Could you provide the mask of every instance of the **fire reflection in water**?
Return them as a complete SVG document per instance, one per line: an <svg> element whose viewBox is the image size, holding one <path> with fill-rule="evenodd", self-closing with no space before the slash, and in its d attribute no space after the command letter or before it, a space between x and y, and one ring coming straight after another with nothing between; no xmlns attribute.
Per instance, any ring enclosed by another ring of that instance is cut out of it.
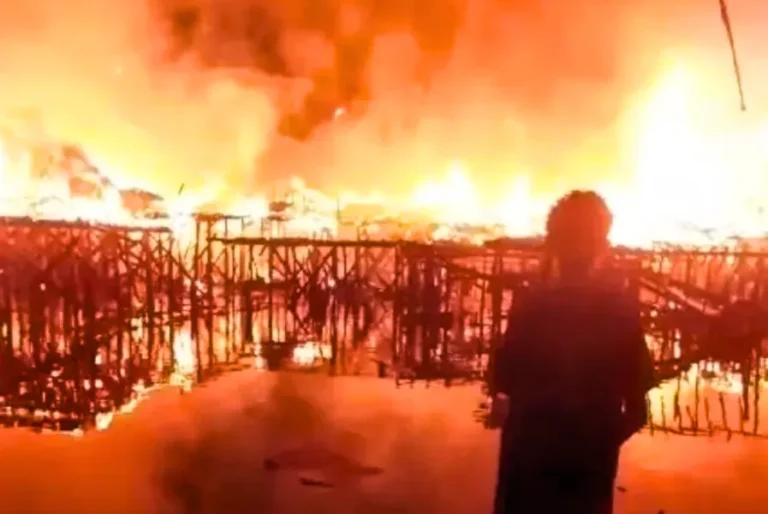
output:
<svg viewBox="0 0 768 514"><path fill-rule="evenodd" d="M195 345L191 333L188 329L184 329L175 335L173 346L174 355L173 370L170 379L170 384L181 388L186 391L192 387L197 366L195 355Z"/></svg>
<svg viewBox="0 0 768 514"><path fill-rule="evenodd" d="M300 366L306 367L315 365L319 362L329 357L331 352L330 345L324 344L320 344L316 342L306 342L296 346L293 350L292 355L292 362Z"/></svg>

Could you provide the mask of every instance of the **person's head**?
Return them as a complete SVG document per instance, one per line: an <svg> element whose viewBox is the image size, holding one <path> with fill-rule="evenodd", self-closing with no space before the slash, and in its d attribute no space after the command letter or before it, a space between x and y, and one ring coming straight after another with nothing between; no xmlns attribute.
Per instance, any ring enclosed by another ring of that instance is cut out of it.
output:
<svg viewBox="0 0 768 514"><path fill-rule="evenodd" d="M612 223L612 214L601 196L592 191L577 191L570 192L558 200L549 212L546 229L546 250L556 260L561 274L588 274L597 259L606 251L609 245L608 237Z"/></svg>

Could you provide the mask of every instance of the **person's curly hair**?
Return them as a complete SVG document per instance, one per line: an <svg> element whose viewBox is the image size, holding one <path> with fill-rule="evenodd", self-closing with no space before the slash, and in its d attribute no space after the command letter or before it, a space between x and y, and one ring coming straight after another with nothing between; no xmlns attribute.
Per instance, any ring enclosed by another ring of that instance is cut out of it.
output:
<svg viewBox="0 0 768 514"><path fill-rule="evenodd" d="M613 216L604 199L594 191L583 191L577 190L570 192L558 200L549 212L546 228L546 242L547 250L554 256L564 258L594 258L608 246L608 237L612 224Z"/></svg>

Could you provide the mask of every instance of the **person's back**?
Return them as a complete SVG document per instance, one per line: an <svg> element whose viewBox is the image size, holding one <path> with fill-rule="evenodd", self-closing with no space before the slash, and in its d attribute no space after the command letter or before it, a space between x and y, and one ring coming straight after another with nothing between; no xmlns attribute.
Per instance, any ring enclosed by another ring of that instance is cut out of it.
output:
<svg viewBox="0 0 768 514"><path fill-rule="evenodd" d="M569 247L553 245L560 264L560 279L550 284L535 287L513 304L506 336L496 357L494 391L508 398L509 414L503 425L502 450L496 506L496 513L611 513L612 493L620 445L645 423L645 393L651 385L651 362L645 344L636 303L618 288L605 283L590 270L597 251L583 252L588 243L568 254ZM570 221L578 220L573 210L564 209ZM550 235L558 235L558 228L550 226ZM607 229L600 227L607 237Z"/></svg>

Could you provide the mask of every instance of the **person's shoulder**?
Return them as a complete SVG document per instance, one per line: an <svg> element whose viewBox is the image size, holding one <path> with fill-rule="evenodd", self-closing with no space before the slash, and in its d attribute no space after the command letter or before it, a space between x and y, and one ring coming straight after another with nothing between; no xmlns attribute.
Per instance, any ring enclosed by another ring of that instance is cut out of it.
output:
<svg viewBox="0 0 768 514"><path fill-rule="evenodd" d="M633 295L625 289L618 288L606 292L606 326L612 326L612 328L622 334L634 334L639 325L641 317L641 310L639 298L635 295Z"/></svg>
<svg viewBox="0 0 768 514"><path fill-rule="evenodd" d="M625 282L621 277L617 277L614 273L603 272L596 275L590 283L592 289L598 296L621 305L631 304L633 300L633 296L629 292Z"/></svg>
<svg viewBox="0 0 768 514"><path fill-rule="evenodd" d="M607 293L611 302L613 302L620 311L623 312L633 313L638 311L640 304L638 296L632 293L625 288L621 287L616 287L609 290Z"/></svg>
<svg viewBox="0 0 768 514"><path fill-rule="evenodd" d="M515 301L522 307L529 309L534 309L548 302L554 296L558 294L557 289L548 283L541 282L539 283L529 283L519 289L515 294Z"/></svg>
<svg viewBox="0 0 768 514"><path fill-rule="evenodd" d="M623 284L617 281L609 280L599 280L594 283L596 297L606 313L617 318L631 320L638 316L640 308L639 298L631 293Z"/></svg>
<svg viewBox="0 0 768 514"><path fill-rule="evenodd" d="M511 307L511 316L517 319L534 317L548 301L548 299L551 295L550 288L547 284L541 283L529 283L515 290Z"/></svg>

